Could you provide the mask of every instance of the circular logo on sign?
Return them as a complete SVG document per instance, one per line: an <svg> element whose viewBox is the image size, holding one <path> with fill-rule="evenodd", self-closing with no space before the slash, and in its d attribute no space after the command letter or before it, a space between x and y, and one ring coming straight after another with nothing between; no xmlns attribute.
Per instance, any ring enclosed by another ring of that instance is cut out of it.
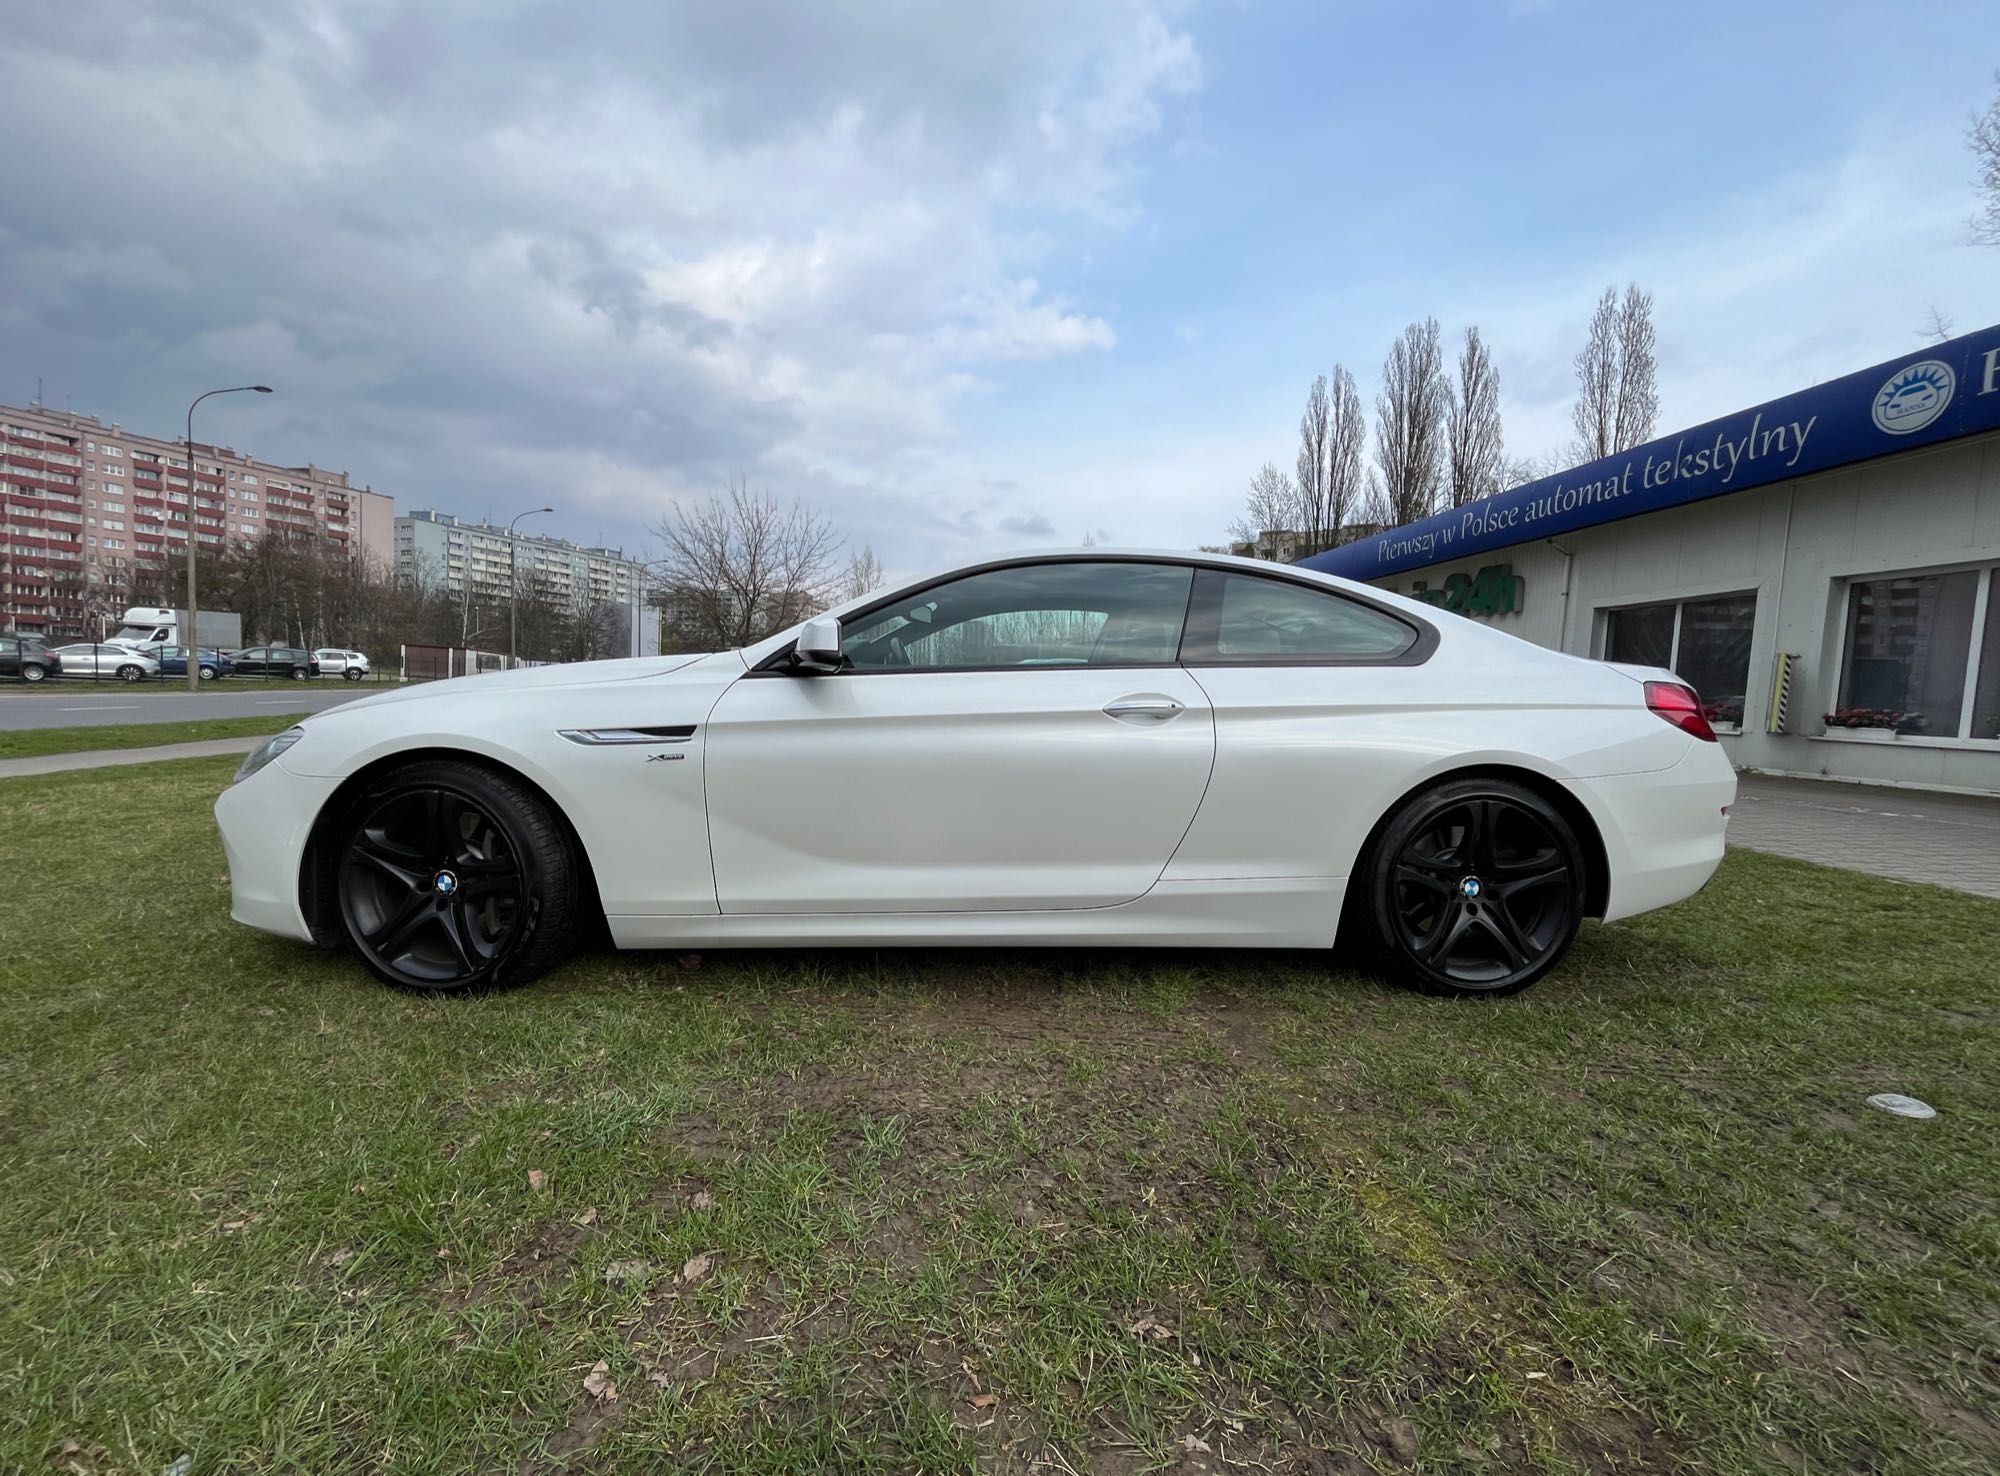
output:
<svg viewBox="0 0 2000 1476"><path fill-rule="evenodd" d="M1923 428L1935 421L1948 405L1955 387L1955 373L1948 364L1937 360L1927 360L1902 368L1884 384L1873 401L1873 419L1878 428L1890 434L1907 434Z"/></svg>

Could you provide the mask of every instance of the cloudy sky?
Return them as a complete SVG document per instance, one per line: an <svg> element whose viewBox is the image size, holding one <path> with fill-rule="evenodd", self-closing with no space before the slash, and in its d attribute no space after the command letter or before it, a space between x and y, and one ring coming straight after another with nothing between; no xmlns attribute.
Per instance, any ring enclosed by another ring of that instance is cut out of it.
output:
<svg viewBox="0 0 2000 1476"><path fill-rule="evenodd" d="M1343 360L1368 392L1399 326L1430 313L1452 334L1476 322L1497 350L1509 453L1542 452L1566 440L1571 358L1601 287L1635 278L1657 295L1664 427L1689 423L1910 349L1934 307L1963 331L2000 320L2000 250L1966 245L1973 170L1961 136L2000 62L1990 0L1917 5L1479 0L1038 0L670 3L666 0L67 1L11 8L0 50L0 403L44 399L170 435L192 390L256 378L280 394L210 404L205 432L273 459L341 466L399 501L480 518L554 501L547 531L640 547L671 499L709 496L730 477L813 502L899 574L1003 548L1083 539L1185 547L1219 537L1259 461L1289 462L1309 378Z"/></svg>

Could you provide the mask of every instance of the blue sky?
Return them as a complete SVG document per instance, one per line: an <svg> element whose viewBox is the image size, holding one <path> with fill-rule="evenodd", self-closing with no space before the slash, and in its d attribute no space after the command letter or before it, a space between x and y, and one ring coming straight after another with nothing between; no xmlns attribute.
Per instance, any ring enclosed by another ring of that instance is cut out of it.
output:
<svg viewBox="0 0 2000 1476"><path fill-rule="evenodd" d="M37 142L0 167L0 401L24 401L41 374L50 400L168 433L192 385L268 378L278 397L214 409L213 433L271 457L341 466L409 505L496 516L553 501L552 531L640 546L671 501L709 496L730 476L813 502L899 574L1007 547L1081 539L1179 546L1218 539L1261 460L1290 464L1305 386L1338 359L1371 399L1381 357L1404 322L1434 314L1451 337L1477 322L1497 354L1509 454L1545 453L1567 440L1572 357L1601 288L1634 278L1656 295L1664 428L1697 421L1912 348L1933 306L1964 331L2000 319L2000 251L1966 244L1973 169L1961 133L1994 91L2000 31L1989 4L1183 4L1168 0L847 7L361 1L340 6L76 3L33 11L0 36L0 131Z"/></svg>

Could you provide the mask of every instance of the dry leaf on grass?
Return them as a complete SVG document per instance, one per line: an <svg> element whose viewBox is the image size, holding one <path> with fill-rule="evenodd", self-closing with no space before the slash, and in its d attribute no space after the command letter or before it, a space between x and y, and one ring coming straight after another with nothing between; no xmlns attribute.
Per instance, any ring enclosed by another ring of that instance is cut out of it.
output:
<svg viewBox="0 0 2000 1476"><path fill-rule="evenodd" d="M691 1196L690 1203L692 1208L700 1210L707 1209L713 1206L714 1200L712 1193L707 1190L699 1190Z"/></svg>
<svg viewBox="0 0 2000 1476"><path fill-rule="evenodd" d="M658 1274L659 1267L655 1263L641 1259L614 1261L605 1267L603 1274L605 1280L615 1283L637 1282L649 1280Z"/></svg>
<svg viewBox="0 0 2000 1476"><path fill-rule="evenodd" d="M700 1279L708 1273L712 1265L712 1254L703 1253L690 1258L684 1265L682 1272L683 1281L691 1283Z"/></svg>
<svg viewBox="0 0 2000 1476"><path fill-rule="evenodd" d="M529 1169L527 1173L527 1183L531 1191L540 1192L544 1189L546 1182L546 1173L540 1169Z"/></svg>
<svg viewBox="0 0 2000 1476"><path fill-rule="evenodd" d="M1174 1330L1149 1315L1143 1317L1129 1327L1128 1332L1141 1338L1164 1339L1175 1336Z"/></svg>
<svg viewBox="0 0 2000 1476"><path fill-rule="evenodd" d="M1182 1441L1184 1452L1188 1454L1207 1453L1211 1451L1209 1443L1195 1435L1190 1433L1184 1436Z"/></svg>
<svg viewBox="0 0 2000 1476"><path fill-rule="evenodd" d="M325 1258L325 1263L330 1266L337 1267L342 1266L352 1259L355 1253L350 1249L342 1247L329 1252Z"/></svg>
<svg viewBox="0 0 2000 1476"><path fill-rule="evenodd" d="M659 1388L666 1388L672 1383L672 1377L665 1369L655 1368L648 1371L646 1375L647 1382Z"/></svg>
<svg viewBox="0 0 2000 1476"><path fill-rule="evenodd" d="M969 1404L976 1409L988 1409L997 1406L999 1399L997 1395L990 1393L982 1393L970 1397Z"/></svg>
<svg viewBox="0 0 2000 1476"><path fill-rule="evenodd" d="M584 1392L605 1403L614 1402L619 1397L617 1384L610 1378L608 1362L600 1359L585 1377L582 1385Z"/></svg>
<svg viewBox="0 0 2000 1476"><path fill-rule="evenodd" d="M598 1210L595 1206L585 1209L582 1215L572 1222L577 1226L586 1228L596 1224L598 1217Z"/></svg>

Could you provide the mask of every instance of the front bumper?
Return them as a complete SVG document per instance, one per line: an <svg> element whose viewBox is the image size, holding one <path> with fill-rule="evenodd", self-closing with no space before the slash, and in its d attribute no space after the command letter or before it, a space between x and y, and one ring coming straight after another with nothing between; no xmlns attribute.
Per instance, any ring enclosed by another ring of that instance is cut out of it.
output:
<svg viewBox="0 0 2000 1476"><path fill-rule="evenodd" d="M297 775L274 761L251 777L224 790L213 807L224 845L231 882L231 916L237 922L288 938L312 942L312 934L299 901L302 861L315 819L341 780Z"/></svg>

